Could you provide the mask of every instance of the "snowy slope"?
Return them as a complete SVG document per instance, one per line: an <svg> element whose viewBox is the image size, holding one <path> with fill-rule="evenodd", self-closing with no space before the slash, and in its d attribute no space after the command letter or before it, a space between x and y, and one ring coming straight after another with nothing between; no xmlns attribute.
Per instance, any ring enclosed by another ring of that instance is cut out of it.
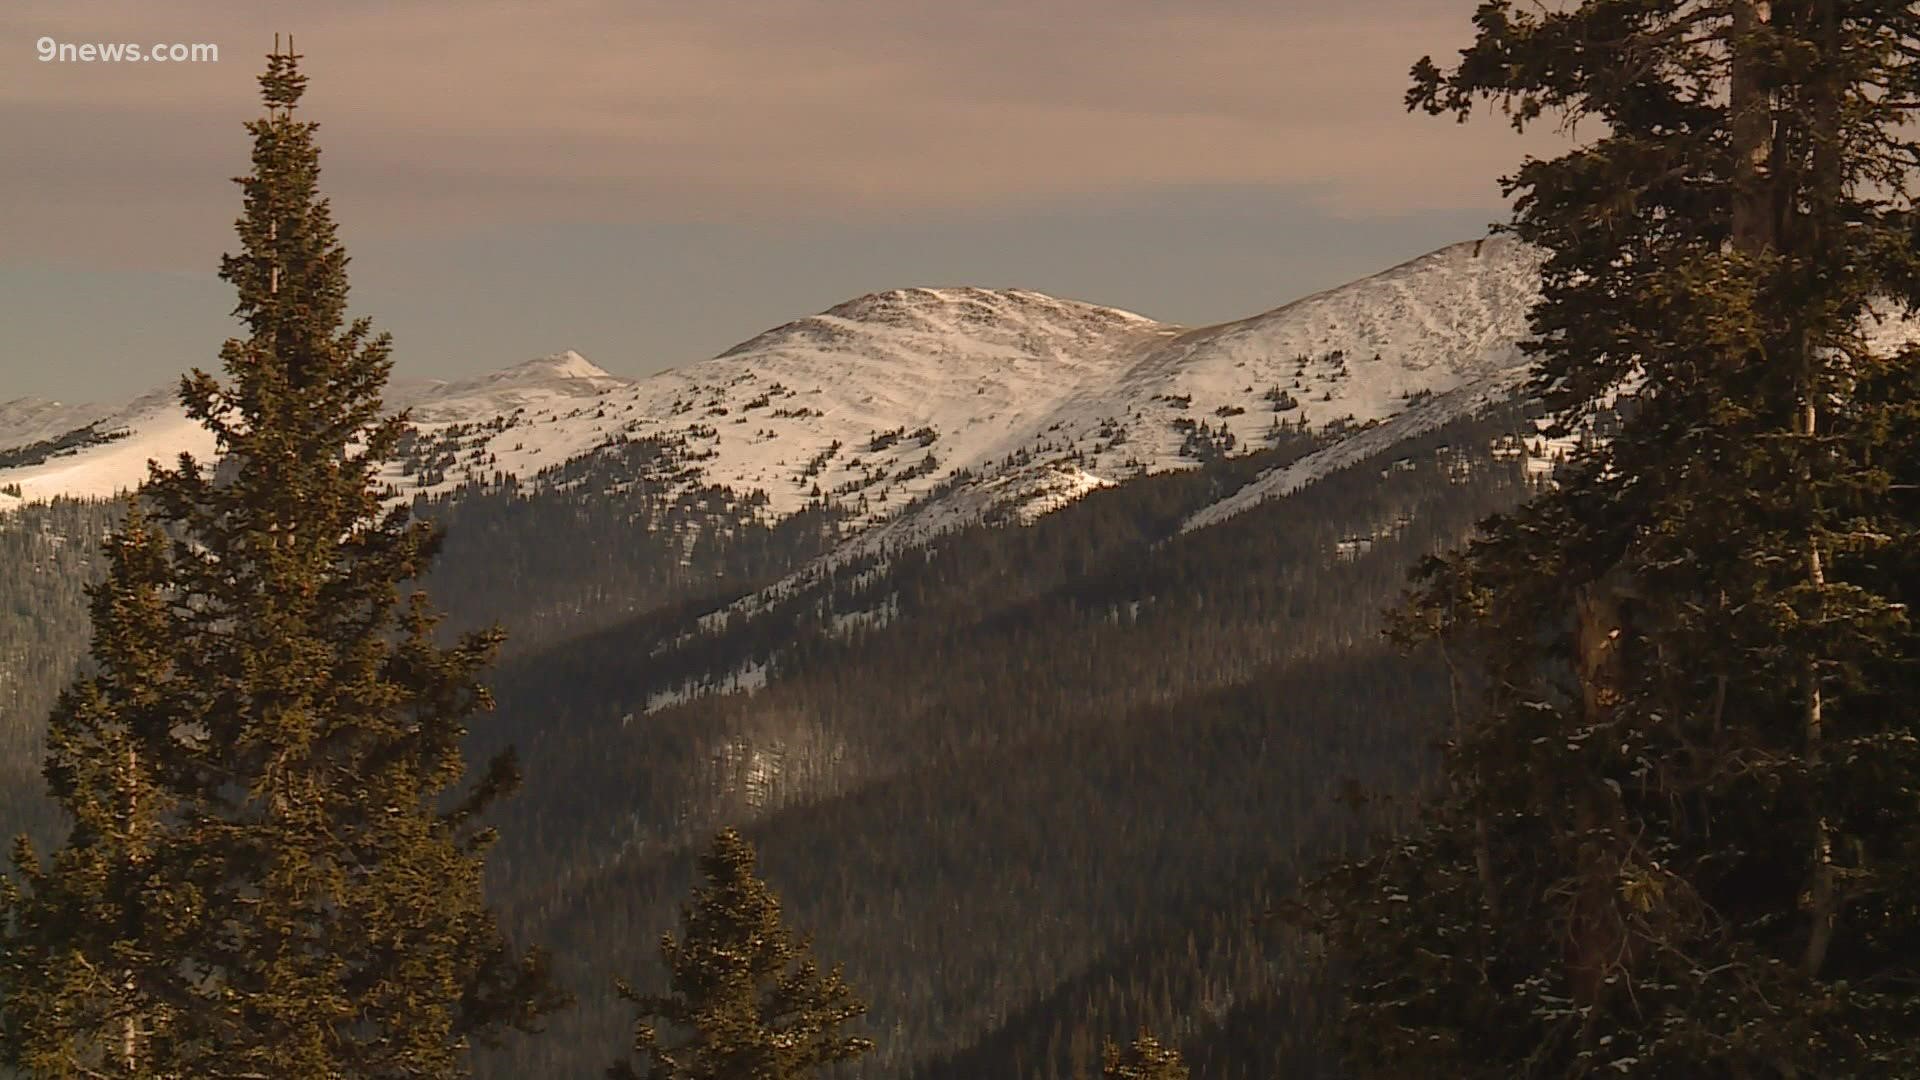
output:
<svg viewBox="0 0 1920 1080"><path fill-rule="evenodd" d="M655 438L678 449L677 483L766 492L768 514L783 515L825 498L852 510L860 549L890 548L978 519L1025 520L1134 474L1195 466L1211 456L1259 449L1276 423L1385 420L1425 401L1427 408L1517 370L1527 308L1537 291L1537 255L1498 237L1447 248L1380 274L1241 321L1196 330L1025 290L909 289L872 294L765 332L709 360L636 381L612 376L571 351L470 380L394 385L390 402L411 409L419 436L413 451L387 474L402 498L504 473L526 477L617 440ZM139 482L148 458L212 452L207 436L178 413L169 393L156 392L122 409L70 414L125 437L31 466L0 470L0 487L16 483L29 498L106 495ZM55 413L23 405L0 415L0 449L34 441L62 422Z"/></svg>
<svg viewBox="0 0 1920 1080"><path fill-rule="evenodd" d="M1528 274L1537 275L1538 259L1524 249L1495 253L1495 244L1513 244L1508 239L1487 240L1482 255L1492 253L1502 281L1490 292L1483 288L1473 297L1455 299L1450 313L1461 317L1449 323L1456 346L1465 346L1476 322L1485 327L1480 360L1472 360L1469 349L1453 350L1454 372L1427 382L1435 396L1416 407L1401 411L1386 423L1357 434L1282 468L1271 470L1220 501L1194 514L1182 527L1185 532L1214 525L1269 500L1281 498L1392 445L1439 428L1456 417L1470 415L1517 391L1528 373L1515 344L1527 335L1525 314L1539 295L1537 276L1526 280L1506 276L1529 266ZM1868 342L1877 351L1891 353L1920 342L1920 322L1886 305L1876 305L1863 328ZM1455 272L1445 264L1457 261L1465 245L1447 249L1339 292L1383 285L1397 287L1408 284L1405 278L1436 267L1443 275ZM1534 438L1509 452L1527 457L1531 472L1551 473L1551 458L1570 453L1577 439ZM1431 325L1431 311L1420 314L1419 322ZM1301 303L1308 306L1324 298L1317 297ZM1427 355L1446 355L1444 347Z"/></svg>
<svg viewBox="0 0 1920 1080"><path fill-rule="evenodd" d="M1142 355L1114 385L1095 397L1073 403L1073 413L1057 418L1072 438L1103 418L1119 418L1129 437L1121 447L1101 450L1092 457L1091 471L1106 476L1133 459L1155 471L1184 465L1176 423L1183 416L1231 431L1242 445L1277 419L1321 424L1346 417L1361 422L1389 417L1406 408L1412 394L1442 394L1523 364L1516 344L1527 332L1527 312L1538 295L1539 254L1510 239L1501 237L1451 246L1382 273L1245 320L1178 334ZM1286 396L1278 403L1268 398L1274 389ZM1297 405L1277 412L1290 398Z"/></svg>
<svg viewBox="0 0 1920 1080"><path fill-rule="evenodd" d="M1410 411L1408 423L1358 435L1354 455L1474 411L1524 379L1524 360L1516 344L1527 334L1527 313L1539 293L1539 253L1505 237L1454 245L1365 279L1230 324L1187 330L1157 324L1152 332L1129 341L1108 375L1082 380L1026 427L993 448L999 457L975 468L978 478L852 538L838 553L802 574L807 579L849 559L884 553L982 518L1023 520L1132 475L1198 466L1211 452L1245 453L1265 447L1273 424L1385 421ZM1246 492L1241 507L1285 493L1305 481L1294 478ZM1338 468L1339 454L1318 457L1320 468Z"/></svg>
<svg viewBox="0 0 1920 1080"><path fill-rule="evenodd" d="M170 461L185 451L203 457L212 454L213 435L181 413L170 387L149 393L88 423L100 434L115 436L110 441L51 457L42 463L0 470L0 487L17 486L27 501L61 497L106 497L138 485L146 478L149 459ZM0 450L37 442L47 437L24 428L0 430Z"/></svg>
<svg viewBox="0 0 1920 1080"><path fill-rule="evenodd" d="M572 349L474 378L449 382L395 383L387 395L391 407L409 409L417 424L469 421L510 414L517 409L555 407L567 402L579 402L631 384L631 380L609 374Z"/></svg>
<svg viewBox="0 0 1920 1080"><path fill-rule="evenodd" d="M1032 443L1047 421L1073 394L1117 379L1132 356L1178 331L1137 315L1024 291L961 288L902 290L870 295L764 333L706 362L661 374L606 397L606 412L624 436L683 439L711 456L699 464L703 483L768 493L771 512L784 515L827 496L864 511L863 520L876 523L962 468L991 469L1000 458Z"/></svg>
<svg viewBox="0 0 1920 1080"><path fill-rule="evenodd" d="M1383 423L1371 427L1283 467L1270 470L1223 499L1195 513L1182 524L1183 533L1217 524L1270 500L1282 498L1340 470L1372 457L1395 445L1440 428L1460 417L1471 416L1505 399L1525 381L1525 366L1516 366L1486 376L1409 408ZM1570 449L1564 442L1554 449Z"/></svg>
<svg viewBox="0 0 1920 1080"><path fill-rule="evenodd" d="M41 463L0 470L0 487L18 486L27 501L61 496L102 498L127 490L144 480L150 458L170 463L183 451L205 460L215 451L213 436L182 413L171 384L150 392L117 409L94 406L62 406L25 399L0 407L0 451L24 446L89 425L108 441L51 457ZM519 410L558 409L632 384L600 369L570 350L473 379L395 383L387 397L393 408L412 408L417 427L430 432L461 423L483 423ZM566 456L589 451L601 443L582 432L572 446L555 439L555 450ZM397 462L387 479L403 484Z"/></svg>

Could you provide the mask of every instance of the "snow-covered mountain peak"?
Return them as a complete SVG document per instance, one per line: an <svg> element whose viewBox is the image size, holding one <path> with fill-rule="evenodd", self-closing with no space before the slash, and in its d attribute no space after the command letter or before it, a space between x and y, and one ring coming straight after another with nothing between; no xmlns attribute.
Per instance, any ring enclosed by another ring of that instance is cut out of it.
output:
<svg viewBox="0 0 1920 1080"><path fill-rule="evenodd" d="M593 363L577 351L569 349L525 362L482 377L482 382L495 385L508 382L527 382L560 379L611 380L618 378Z"/></svg>
<svg viewBox="0 0 1920 1080"><path fill-rule="evenodd" d="M1452 246L1370 277L1236 322L1190 330L1121 310L1020 289L912 288L871 293L766 331L711 359L634 381L614 376L571 349L470 379L390 386L389 406L409 409L421 437L388 477L405 496L446 491L467 480L534 473L621 441L652 439L671 449L661 484L765 492L765 512L781 516L823 499L850 509L855 528L887 522L872 537L907 542L931 529L988 515L1021 520L1133 474L1181 468L1266 445L1281 424L1384 420L1428 399L1512 376L1523 365L1517 346L1538 288L1538 254L1509 238ZM94 416L132 436L23 470L0 470L0 483L20 482L31 496L104 494L139 481L146 457L207 448L170 401ZM902 517L902 508L952 483L960 487Z"/></svg>
<svg viewBox="0 0 1920 1080"><path fill-rule="evenodd" d="M449 423L481 421L518 410L589 398L632 385L632 380L610 374L574 350L567 350L476 377L404 388L389 394L389 405L408 408L418 422Z"/></svg>
<svg viewBox="0 0 1920 1080"><path fill-rule="evenodd" d="M975 287L922 287L871 293L829 308L822 316L875 324L938 330L958 325L1039 321L1083 321L1117 324L1154 322L1148 318L1120 310L1023 289L991 289Z"/></svg>
<svg viewBox="0 0 1920 1080"><path fill-rule="evenodd" d="M1129 312L1026 290L949 287L899 289L867 294L765 332L722 353L715 362L761 356L779 352L824 351L879 361L909 353L930 353L974 360L1074 357L1119 336L1175 329Z"/></svg>

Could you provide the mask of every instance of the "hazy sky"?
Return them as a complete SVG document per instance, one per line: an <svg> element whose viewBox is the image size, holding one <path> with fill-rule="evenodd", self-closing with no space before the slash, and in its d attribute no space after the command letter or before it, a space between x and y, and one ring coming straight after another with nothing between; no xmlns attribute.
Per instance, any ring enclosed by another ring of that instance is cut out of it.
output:
<svg viewBox="0 0 1920 1080"><path fill-rule="evenodd" d="M322 123L324 180L353 259L354 309L395 334L401 374L447 376L490 369L571 346L619 374L642 374L709 356L766 328L872 290L917 285L1020 286L1197 325L1251 314L1464 238L1505 215L1496 180L1542 140L1518 138L1495 118L1465 125L1403 112L1408 67L1421 54L1449 55L1468 41L1473 0L568 0L557 2L10 2L0 9L0 397L111 398L145 389L192 365L213 366L232 300L211 272L228 249L248 147L241 123L258 112L254 77L276 30L293 32L312 80L303 112ZM39 62L35 43L215 43L218 63Z"/></svg>

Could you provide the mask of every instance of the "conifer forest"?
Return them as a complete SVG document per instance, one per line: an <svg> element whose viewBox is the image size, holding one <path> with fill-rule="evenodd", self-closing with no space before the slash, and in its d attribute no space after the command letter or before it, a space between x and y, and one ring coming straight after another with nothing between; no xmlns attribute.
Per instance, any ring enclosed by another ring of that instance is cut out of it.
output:
<svg viewBox="0 0 1920 1080"><path fill-rule="evenodd" d="M574 351L451 382L412 378L408 335L385 330L380 203L401 185L357 172L381 149L335 34L224 47L226 186L217 274L227 337L132 405L74 406L0 390L0 909L0 1077L61 1079L1370 1080L1557 1078L1908 1080L1920 1076L1920 411L1920 4L1861 0L1398 0L1338 16L1390 43L1398 93L1358 108L1447 144L1498 147L1503 216L1489 232L1241 320L1188 327L1027 289L900 287L793 319L699 363L616 376ZM605 129L669 156L699 108L667 100L647 125ZM532 62L501 67L502 86L538 95ZM1219 11L1156 8L1164 35ZM420 136L407 152L468 154L459 138ZM1320 26L1317 0L1282 19L1302 36ZM606 123L637 105L608 81ZM821 117L819 156L852 137ZM632 63L699 67L663 47ZM1132 13L1058 1L1087 21Z"/></svg>

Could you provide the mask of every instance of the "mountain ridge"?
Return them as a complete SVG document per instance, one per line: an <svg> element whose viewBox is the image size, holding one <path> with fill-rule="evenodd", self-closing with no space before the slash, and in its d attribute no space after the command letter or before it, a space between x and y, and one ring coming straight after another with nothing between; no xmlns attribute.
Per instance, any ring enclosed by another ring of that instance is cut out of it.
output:
<svg viewBox="0 0 1920 1080"><path fill-rule="evenodd" d="M534 477L544 468L624 442L652 439L673 447L672 483L766 493L765 513L778 518L828 500L854 510L851 532L901 544L980 516L1026 520L1128 476L1188 467L1269 444L1279 425L1365 424L1389 419L1415 401L1451 393L1523 363L1516 345L1538 286L1538 253L1504 236L1457 244L1240 320L1196 328L1161 322L1133 312L1026 290L962 286L897 289L866 294L762 332L709 359L636 380L612 375L572 349L464 380L395 384L388 404L411 409L417 436L412 458L385 474L399 498L449 493L463 483ZM0 486L18 485L26 498L108 495L143 478L146 458L212 454L211 440L180 416L165 390L91 421L126 437L26 468L0 470ZM18 423L0 423L0 449L26 441Z"/></svg>

